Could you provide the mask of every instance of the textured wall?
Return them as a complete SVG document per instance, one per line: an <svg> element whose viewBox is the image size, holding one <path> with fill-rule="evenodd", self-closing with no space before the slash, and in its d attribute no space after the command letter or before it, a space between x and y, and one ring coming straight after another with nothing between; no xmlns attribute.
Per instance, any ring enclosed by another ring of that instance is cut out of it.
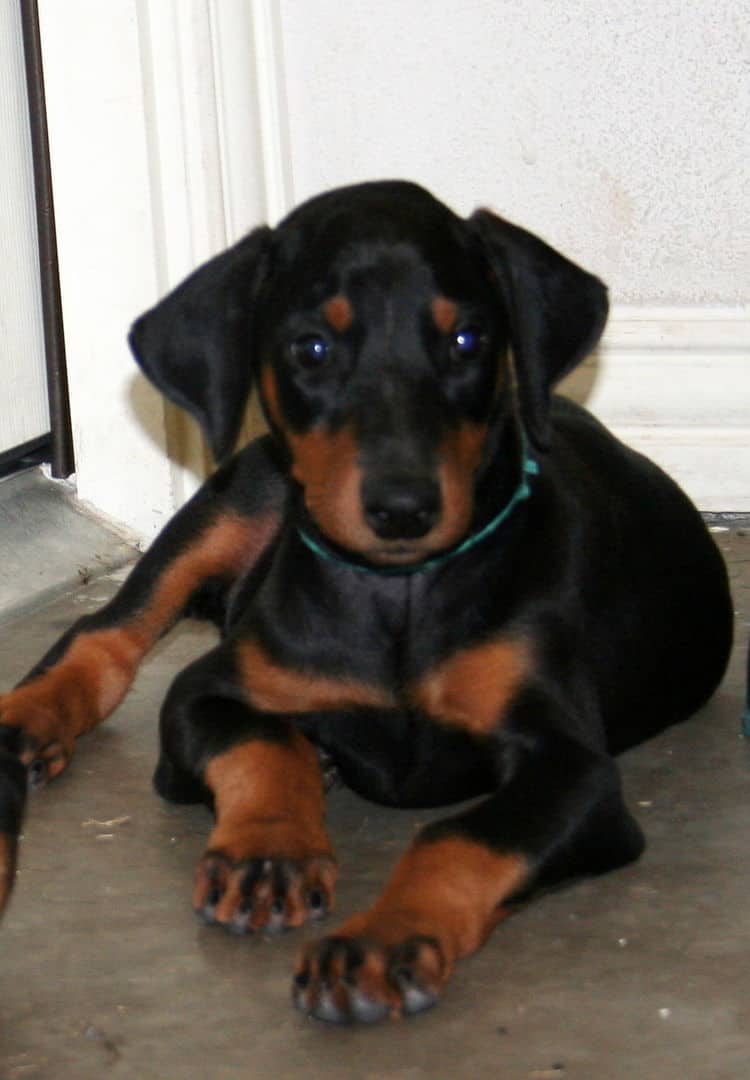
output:
<svg viewBox="0 0 750 1080"><path fill-rule="evenodd" d="M746 0L693 3L689 0L567 0L563 3L504 0L357 0L281 0L296 198L351 180L398 174L422 181L462 212L482 201L545 236L609 280L615 302L646 304L737 304L750 300L750 11Z"/></svg>

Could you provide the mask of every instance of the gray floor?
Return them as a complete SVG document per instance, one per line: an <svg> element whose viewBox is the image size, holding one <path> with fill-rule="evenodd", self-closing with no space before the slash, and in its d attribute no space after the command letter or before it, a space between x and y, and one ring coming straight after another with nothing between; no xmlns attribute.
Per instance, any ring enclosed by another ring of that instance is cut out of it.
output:
<svg viewBox="0 0 750 1080"><path fill-rule="evenodd" d="M0 480L0 618L4 619L38 608L62 591L94 579L113 567L121 565L133 557L134 551L123 538L81 510L70 494L66 484L49 482L36 468Z"/></svg>
<svg viewBox="0 0 750 1080"><path fill-rule="evenodd" d="M750 1076L750 748L738 735L743 661L738 648L729 675L714 702L695 719L621 759L629 800L649 836L648 852L637 865L541 899L504 924L478 956L464 963L437 1010L406 1021L370 1029L335 1029L301 1017L289 1007L289 975L299 946L317 931L239 940L197 923L189 906L192 871L210 824L203 809L166 806L151 791L158 705L174 672L213 640L210 630L189 624L157 649L114 719L82 742L73 764L63 777L33 799L25 829L19 883L0 935L0 1075L1 1079L102 1077L174 1080L241 1078L453 1078L500 1077L518 1080L737 1080ZM367 904L425 814L380 810L340 789L330 796L330 826L341 859L340 916ZM0 625L0 679L10 686L75 616L100 604L115 589L121 570ZM716 535L733 569L739 642L745 643L750 612L750 535L735 529Z"/></svg>

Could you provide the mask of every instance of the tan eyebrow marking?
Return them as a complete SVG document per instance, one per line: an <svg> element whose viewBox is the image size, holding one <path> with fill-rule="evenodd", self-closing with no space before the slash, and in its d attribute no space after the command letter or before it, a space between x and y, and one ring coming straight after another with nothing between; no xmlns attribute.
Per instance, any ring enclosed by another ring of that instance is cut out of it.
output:
<svg viewBox="0 0 750 1080"><path fill-rule="evenodd" d="M350 302L344 295L336 295L327 301L323 306L323 314L326 320L332 328L338 333L342 333L349 329L353 322L354 318L354 312Z"/></svg>
<svg viewBox="0 0 750 1080"><path fill-rule="evenodd" d="M438 296L432 301L431 308L433 319L438 329L443 333L447 333L454 327L458 313L457 305L446 297Z"/></svg>

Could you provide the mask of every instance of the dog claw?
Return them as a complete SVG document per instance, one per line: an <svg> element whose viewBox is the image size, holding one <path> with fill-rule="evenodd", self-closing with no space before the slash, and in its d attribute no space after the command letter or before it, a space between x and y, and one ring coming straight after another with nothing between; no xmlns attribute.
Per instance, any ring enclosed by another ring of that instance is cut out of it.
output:
<svg viewBox="0 0 750 1080"><path fill-rule="evenodd" d="M27 773L28 784L29 790L36 790L44 786L47 780L47 768L45 762L41 759L37 758L28 766Z"/></svg>
<svg viewBox="0 0 750 1080"><path fill-rule="evenodd" d="M59 741L53 741L41 747L36 739L26 738L20 757L27 769L27 781L29 790L36 790L44 786L50 781L56 778L68 765L72 752L72 747L68 747Z"/></svg>
<svg viewBox="0 0 750 1080"><path fill-rule="evenodd" d="M214 851L206 854L198 867L193 903L195 910L205 923L221 926L233 934L244 935L260 929L274 934L323 916L332 904L335 866L331 858L318 856L297 860L283 857L269 858L252 858L233 861L222 853Z"/></svg>
<svg viewBox="0 0 750 1080"><path fill-rule="evenodd" d="M396 946L382 946L372 941L333 936L308 949L293 980L292 997L295 1006L307 1015L331 1023L374 1023L386 1019L423 1012L437 1002L445 965L439 944L433 939L417 935Z"/></svg>

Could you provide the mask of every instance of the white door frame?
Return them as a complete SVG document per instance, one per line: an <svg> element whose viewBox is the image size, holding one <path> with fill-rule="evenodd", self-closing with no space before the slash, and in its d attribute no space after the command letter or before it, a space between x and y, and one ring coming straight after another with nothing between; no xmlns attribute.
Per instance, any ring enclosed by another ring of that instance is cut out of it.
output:
<svg viewBox="0 0 750 1080"><path fill-rule="evenodd" d="M293 203L278 6L271 0L82 0L38 0L48 109L49 139L57 218L58 248L79 497L147 539L154 534L204 477L207 465L204 444L193 422L166 405L137 371L124 341L130 321L199 264L258 222L277 220Z"/></svg>
<svg viewBox="0 0 750 1080"><path fill-rule="evenodd" d="M27 446L49 433L50 423L48 404L34 191L34 180L20 8L17 4L3 4L0 8L0 140L3 210L0 220L0 323L2 330L0 359L0 454Z"/></svg>

